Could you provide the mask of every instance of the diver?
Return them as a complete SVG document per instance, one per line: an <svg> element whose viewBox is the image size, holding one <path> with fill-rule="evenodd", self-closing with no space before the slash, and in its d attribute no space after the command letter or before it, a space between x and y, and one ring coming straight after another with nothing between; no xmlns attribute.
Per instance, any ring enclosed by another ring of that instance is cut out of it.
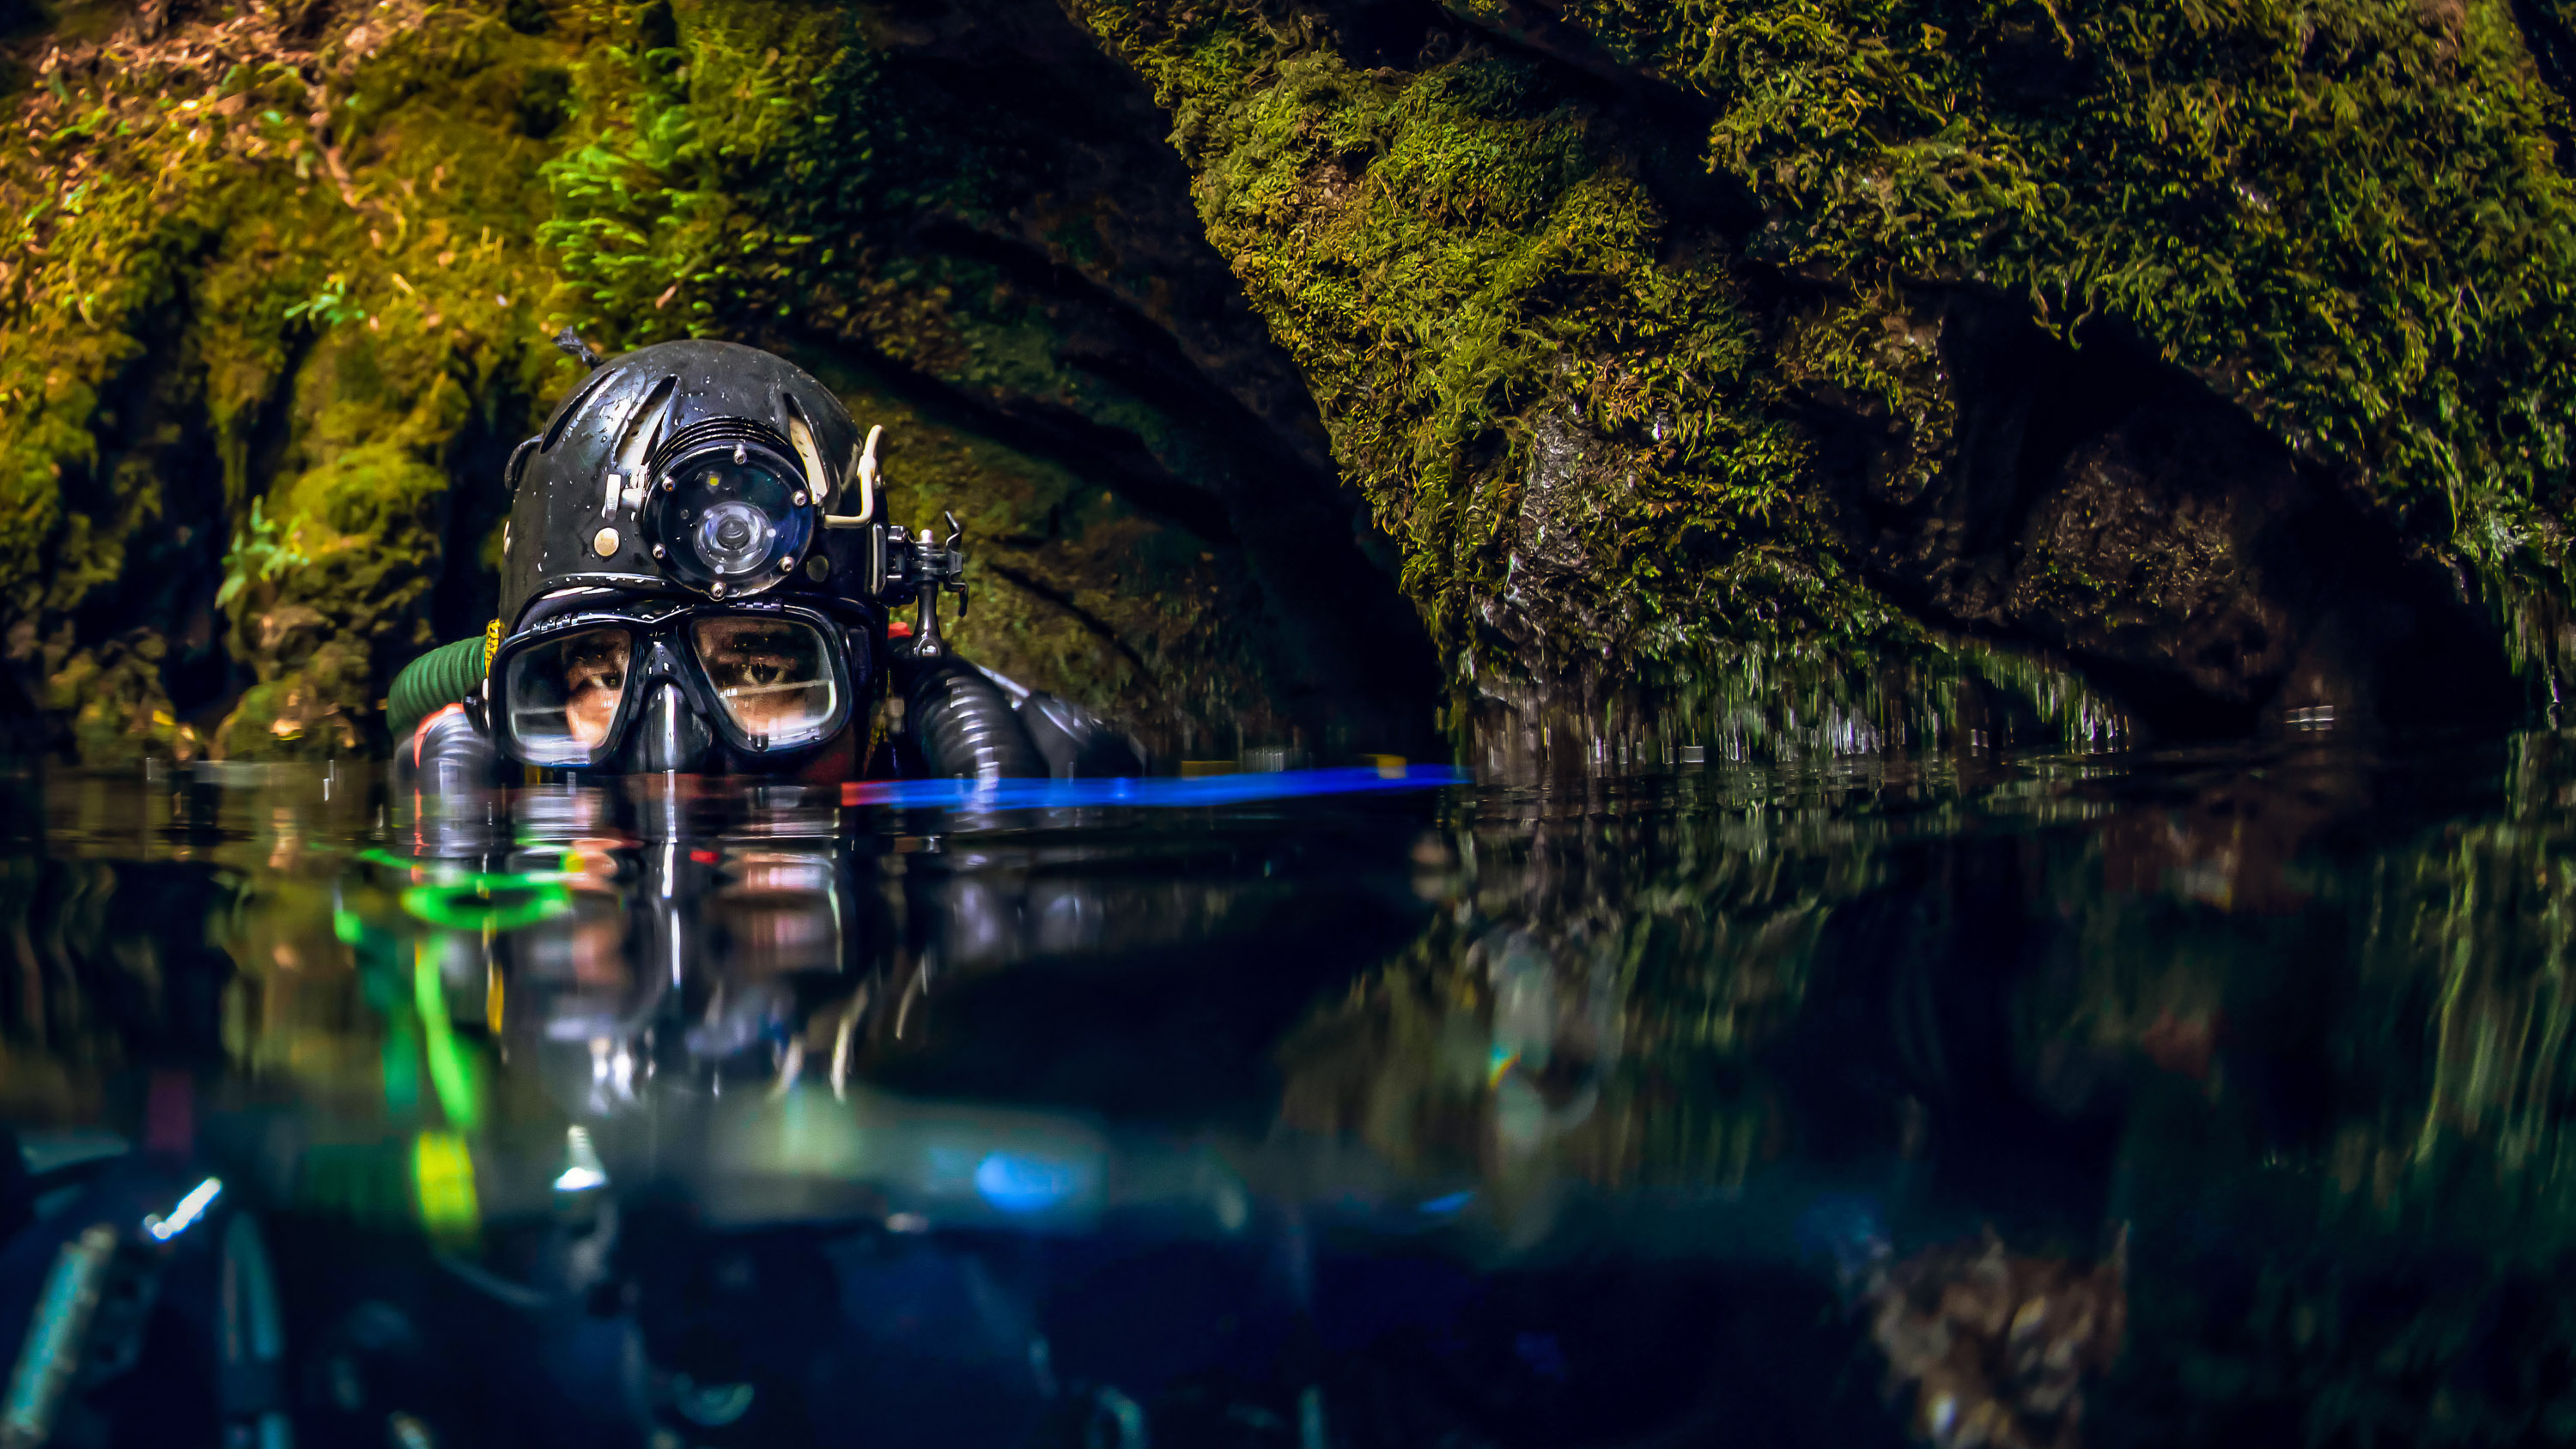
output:
<svg viewBox="0 0 2576 1449"><path fill-rule="evenodd" d="M503 535L499 610L486 635L437 648L402 671L387 702L399 777L411 792L494 786L532 770L554 776L747 774L825 784L871 777L1068 777L1142 774L1142 754L1124 733L1067 700L1021 687L958 658L940 635L939 594L968 600L954 517L944 540L881 521L876 427L863 438L838 397L785 359L744 345L698 339L647 346L603 363L568 330L557 341L592 369L541 431L514 449L504 473L513 496ZM917 611L909 625L890 617L906 601Z"/></svg>

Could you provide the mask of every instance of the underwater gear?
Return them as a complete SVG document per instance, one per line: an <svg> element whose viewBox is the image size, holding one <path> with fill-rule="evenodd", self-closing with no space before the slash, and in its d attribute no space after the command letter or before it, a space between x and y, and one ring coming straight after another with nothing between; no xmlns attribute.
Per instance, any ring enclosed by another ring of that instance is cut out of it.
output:
<svg viewBox="0 0 2576 1449"><path fill-rule="evenodd" d="M807 374L775 355L737 344L693 339L636 349L600 367L558 408L544 431L514 452L507 479L514 492L504 547L500 617L513 629L534 600L569 586L691 592L710 598L742 598L786 586L809 592L846 592L829 584L846 567L828 556L820 579L805 569L835 494L856 491L861 437L838 398Z"/></svg>
<svg viewBox="0 0 2576 1449"><path fill-rule="evenodd" d="M850 648L851 623L807 604L779 601L743 606L687 603L671 598L596 596L584 591L548 600L539 621L501 643L483 690L469 704L503 753L528 765L575 769L611 768L625 755L630 768L667 771L699 768L719 736L734 750L753 756L793 753L819 746L842 732L869 677L870 651Z"/></svg>
<svg viewBox="0 0 2576 1449"><path fill-rule="evenodd" d="M1004 695L1018 730L1043 763L1044 769L986 768L967 743L970 736L962 716L988 714L993 703L983 691L958 688L954 683L934 685L932 670L911 670L906 695L909 713L920 721L913 738L928 768L918 772L929 776L983 780L1041 775L1059 779L1137 776L1146 773L1143 757L1131 739L1095 713L1052 694L1031 689L989 669L960 661L964 667ZM897 677L902 680L907 672L898 664Z"/></svg>
<svg viewBox="0 0 2576 1449"><path fill-rule="evenodd" d="M960 529L951 515L944 538L875 521L879 427L863 438L837 397L792 363L748 346L696 340L643 347L603 364L574 337L558 340L594 369L537 435L519 444L504 472L514 496L504 534L499 616L485 641L456 641L412 662L388 694L388 720L409 743L412 790L493 774L459 728L486 733L495 762L586 772L802 771L834 742L867 740L865 713L889 663L909 734L895 738L893 756L901 767L981 779L1142 769L1142 756L1106 723L1056 700L1074 723L1024 727L1025 706L970 666L949 669L937 608L942 593L968 604ZM907 601L917 615L898 643L886 614ZM462 724L437 723L448 705L464 706Z"/></svg>
<svg viewBox="0 0 2576 1449"><path fill-rule="evenodd" d="M906 714L913 722L912 739L926 775L983 781L1047 776L1051 771L1001 689L979 670L952 658L924 660L907 669Z"/></svg>
<svg viewBox="0 0 2576 1449"><path fill-rule="evenodd" d="M476 727L461 705L449 704L429 714L395 745L388 779L398 826L413 850L422 855L445 855L496 838L506 838L507 802L502 789L506 777L517 775L499 755L488 732Z"/></svg>
<svg viewBox="0 0 2576 1449"><path fill-rule="evenodd" d="M257 1219L236 1205L224 1182L170 1151L135 1152L119 1149L39 1182L50 1205L0 1244L0 1345L10 1346L7 1393L0 1401L0 1445L217 1444L284 1446L292 1443L279 1288Z"/></svg>
<svg viewBox="0 0 2576 1449"><path fill-rule="evenodd" d="M945 541L874 522L877 428L863 440L839 400L812 377L779 357L739 344L694 340L650 345L603 364L557 409L542 433L519 444L505 471L514 497L504 535L500 619L514 633L535 601L570 588L605 588L729 600L772 594L919 605L918 644L935 653L939 639L933 599L942 590L966 599L955 519Z"/></svg>
<svg viewBox="0 0 2576 1449"><path fill-rule="evenodd" d="M965 557L957 546L962 533L953 514L947 514L949 533L944 544L933 545L929 529L911 537L899 526L873 528L869 545L869 593L891 604L910 594L917 606L910 653L917 659L934 659L945 653L937 610L937 597L944 590L957 596L960 619L967 617L968 591L964 581Z"/></svg>
<svg viewBox="0 0 2576 1449"><path fill-rule="evenodd" d="M602 365L557 409L542 433L519 444L505 471L514 496L504 536L499 618L514 633L535 601L568 588L593 587L731 600L772 593L922 603L940 588L964 597L954 520L946 543L875 522L875 429L864 439L832 392L781 357L738 344L692 339L643 347ZM936 642L936 620L924 619L925 638Z"/></svg>
<svg viewBox="0 0 2576 1449"><path fill-rule="evenodd" d="M387 698L387 722L396 741L408 739L419 723L442 708L462 702L484 680L491 651L486 636L476 636L440 646L408 664L396 678Z"/></svg>
<svg viewBox="0 0 2576 1449"><path fill-rule="evenodd" d="M651 553L669 579L717 599L759 593L778 583L799 564L820 512L796 463L777 453L761 428L727 419L700 425L673 441L668 459L653 468L660 484L649 489L642 513L643 536L654 540Z"/></svg>

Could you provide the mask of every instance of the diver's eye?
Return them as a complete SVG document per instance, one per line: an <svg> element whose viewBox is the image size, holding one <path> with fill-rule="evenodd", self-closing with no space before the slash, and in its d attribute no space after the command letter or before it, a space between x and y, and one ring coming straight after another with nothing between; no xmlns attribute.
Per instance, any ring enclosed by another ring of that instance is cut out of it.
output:
<svg viewBox="0 0 2576 1449"><path fill-rule="evenodd" d="M530 764L574 764L605 740L619 711L631 661L632 640L622 628L588 629L529 648L508 662L503 687L512 729Z"/></svg>
<svg viewBox="0 0 2576 1449"><path fill-rule="evenodd" d="M723 710L739 729L770 741L808 742L829 724L838 705L832 662L824 635L807 624L739 616L701 618L694 626L693 639L699 660Z"/></svg>

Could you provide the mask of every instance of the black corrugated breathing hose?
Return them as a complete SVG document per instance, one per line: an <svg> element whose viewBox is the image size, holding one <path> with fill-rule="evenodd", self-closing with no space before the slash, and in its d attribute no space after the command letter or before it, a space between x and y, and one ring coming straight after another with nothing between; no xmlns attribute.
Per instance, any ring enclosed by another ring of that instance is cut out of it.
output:
<svg viewBox="0 0 2576 1449"><path fill-rule="evenodd" d="M953 658L914 663L905 693L906 708L918 750L931 776L984 780L1048 777L1050 771L1004 692L980 671Z"/></svg>

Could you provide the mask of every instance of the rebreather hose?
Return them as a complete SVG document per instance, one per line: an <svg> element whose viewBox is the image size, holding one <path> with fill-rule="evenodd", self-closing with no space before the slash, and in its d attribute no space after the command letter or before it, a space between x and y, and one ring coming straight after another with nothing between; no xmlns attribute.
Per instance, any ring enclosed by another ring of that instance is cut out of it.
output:
<svg viewBox="0 0 2576 1449"><path fill-rule="evenodd" d="M415 659L399 673L388 695L387 722L395 741L407 739L422 719L447 706L463 701L485 678L495 638L489 633L444 644Z"/></svg>

